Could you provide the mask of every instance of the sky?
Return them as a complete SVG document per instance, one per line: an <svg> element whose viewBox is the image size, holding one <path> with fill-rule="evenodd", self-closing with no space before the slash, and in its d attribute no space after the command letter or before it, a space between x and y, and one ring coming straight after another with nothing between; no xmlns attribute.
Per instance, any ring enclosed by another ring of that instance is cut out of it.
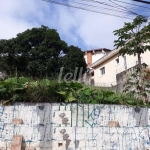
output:
<svg viewBox="0 0 150 150"><path fill-rule="evenodd" d="M0 39L9 39L17 36L17 34L34 27L39 27L42 25L47 26L50 28L56 29L60 36L62 40L68 43L68 45L72 45L77 46L83 50L87 50L99 48L103 48L114 49L114 40L118 38L114 36L113 31L120 28L124 26L124 22L131 22L131 20L122 18L115 17L107 15L96 13L91 12L77 9L58 5L47 2L40 0L1 0L0 9Z"/></svg>

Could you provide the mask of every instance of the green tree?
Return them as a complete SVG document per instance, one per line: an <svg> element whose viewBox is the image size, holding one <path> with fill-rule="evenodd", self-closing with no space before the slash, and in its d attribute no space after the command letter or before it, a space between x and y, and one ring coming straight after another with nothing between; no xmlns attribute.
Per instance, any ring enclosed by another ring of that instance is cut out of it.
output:
<svg viewBox="0 0 150 150"><path fill-rule="evenodd" d="M116 48L120 48L119 54L124 56L125 54L137 56L138 60L138 68L137 74L139 77L139 79L135 81L137 81L137 83L134 83L136 86L136 90L140 92L143 97L142 97L144 104L146 99L145 87L146 89L145 78L144 80L145 73L143 67L144 66L145 68L145 65L142 65L141 62L141 54L147 51L148 50L150 50L150 44L149 46L150 40L150 24L143 26L144 23L145 25L148 21L145 17L141 16L137 16L133 21L132 23L125 23L123 27L119 29L114 31L114 34L118 36L118 39L114 41ZM132 81L132 85L133 85L133 79ZM135 75L136 74L132 75L135 76ZM129 81L131 81L130 79ZM130 87L132 88L134 87ZM129 91L129 88L128 89Z"/></svg>
<svg viewBox="0 0 150 150"><path fill-rule="evenodd" d="M133 21L132 23L125 23L123 27L119 29L114 31L114 35L117 35L118 37L118 39L114 41L115 45L113 45L117 48L121 48L119 52L121 56L122 55L128 54L131 55L137 55L138 59L138 63L141 68L141 54L148 50L150 50L150 44L149 46L150 38L150 24L146 25L142 28L143 23L147 23L148 21L145 17L141 16L137 16Z"/></svg>
<svg viewBox="0 0 150 150"><path fill-rule="evenodd" d="M85 59L83 59L84 57L84 52L81 51L81 49L72 45L68 47L68 51L67 56L66 54L63 58L63 65L62 65L64 68L64 75L68 73L70 73L74 74L76 72L75 80L78 79L80 72L80 71L85 72L86 70L86 66Z"/></svg>
<svg viewBox="0 0 150 150"><path fill-rule="evenodd" d="M43 76L55 77L59 74L60 68L66 64L66 68L69 64L65 63L66 59L67 56L70 55L70 48L65 41L61 40L59 35L57 31L55 29L51 29L45 26L41 26L40 28L35 28L29 29L21 33L17 34L17 37L12 39L6 40L0 40L0 46L1 68L6 71L7 71L8 74L13 74L17 70L18 74L27 75L25 76L45 77ZM77 67L73 65L86 67L84 63L80 65L80 64L84 59L83 54L81 58L76 60L76 64L73 62L71 68ZM77 47L74 47L74 49L77 53L76 52L76 57L82 53ZM75 61L73 57L72 58L71 62ZM74 53L73 50L72 53Z"/></svg>

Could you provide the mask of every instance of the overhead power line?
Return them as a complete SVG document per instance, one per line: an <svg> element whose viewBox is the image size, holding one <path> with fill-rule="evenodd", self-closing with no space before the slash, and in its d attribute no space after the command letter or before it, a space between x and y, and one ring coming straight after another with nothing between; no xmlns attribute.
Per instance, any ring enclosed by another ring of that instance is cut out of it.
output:
<svg viewBox="0 0 150 150"><path fill-rule="evenodd" d="M108 0L118 6L123 8L130 12L131 14L140 15L136 13L127 8L116 3L110 0Z"/></svg>
<svg viewBox="0 0 150 150"><path fill-rule="evenodd" d="M127 2L126 2L119 0L113 0L116 2L123 4L124 7L124 4L126 8L131 9L138 9L139 12L144 10L144 12L150 12L150 7L147 7L142 5L138 5L134 3L135 4Z"/></svg>
<svg viewBox="0 0 150 150"><path fill-rule="evenodd" d="M150 4L150 2L141 0L134 0L132 1L136 1L141 3Z"/></svg>
<svg viewBox="0 0 150 150"><path fill-rule="evenodd" d="M130 3L124 2L120 0L110 0L106 2L107 1L97 0L63 0L42 0L44 1L59 5L67 6L68 7L72 7L78 9L80 9L92 12L108 15L122 18L133 19L138 15L142 15L148 18L149 17L145 14L143 13L146 11L142 11L140 14L135 11L138 8L144 8L146 7ZM147 7L146 10L149 11L150 11L150 8ZM133 5L136 8L134 9L133 10Z"/></svg>

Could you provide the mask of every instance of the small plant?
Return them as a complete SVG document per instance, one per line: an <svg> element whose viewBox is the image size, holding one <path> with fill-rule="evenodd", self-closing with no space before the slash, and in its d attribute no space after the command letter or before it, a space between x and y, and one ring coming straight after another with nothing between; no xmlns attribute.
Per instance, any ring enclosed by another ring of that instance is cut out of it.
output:
<svg viewBox="0 0 150 150"><path fill-rule="evenodd" d="M65 102L72 102L77 100L76 96L79 90L83 88L82 84L77 82L71 82L65 83L67 82L62 82L61 84L60 82L59 88L61 88L57 91L56 91L60 96L61 94L62 100L63 98Z"/></svg>
<svg viewBox="0 0 150 150"><path fill-rule="evenodd" d="M27 88L26 91L27 97L26 101L33 102L51 102L49 103L57 102L61 102L60 95L57 94L56 91L59 87L59 83L55 81L51 81L48 79L43 79L39 81L30 82L26 84Z"/></svg>
<svg viewBox="0 0 150 150"><path fill-rule="evenodd" d="M23 99L23 98L25 91L25 85L21 83L19 83L19 79L15 78L9 78L4 81L0 81L0 99L4 101L3 104L5 104L9 102L13 102Z"/></svg>
<svg viewBox="0 0 150 150"><path fill-rule="evenodd" d="M78 94L77 98L79 103L86 103L99 104L97 103L102 104L108 104L117 103L117 99L116 98L115 93L109 90L105 90L96 88L91 88L87 87L89 88L84 88L79 91Z"/></svg>
<svg viewBox="0 0 150 150"><path fill-rule="evenodd" d="M95 94L96 90L91 88L84 88L80 90L79 90L76 95L77 99L76 97L78 103L96 103L96 101L94 97L95 97Z"/></svg>
<svg viewBox="0 0 150 150"><path fill-rule="evenodd" d="M117 93L115 94L118 99L118 104L125 105L134 106L138 107L143 106L143 103L141 99L138 99L133 96L133 95L125 93Z"/></svg>

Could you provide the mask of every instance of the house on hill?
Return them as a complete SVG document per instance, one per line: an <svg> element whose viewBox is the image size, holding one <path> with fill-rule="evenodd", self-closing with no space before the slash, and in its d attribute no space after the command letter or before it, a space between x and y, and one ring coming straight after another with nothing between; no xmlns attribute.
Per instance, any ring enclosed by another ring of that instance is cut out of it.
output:
<svg viewBox="0 0 150 150"><path fill-rule="evenodd" d="M126 72L128 71L133 72L138 63L138 61L137 56L131 55L119 56L119 50L121 49L116 49L108 52L107 50L107 54L104 55L98 59L90 65L89 79L90 79L89 83L93 82L92 83L92 85L97 86L102 86L111 87L120 84L124 83L126 79ZM150 68L150 51L146 51L145 53L141 54L141 62L144 63L146 63Z"/></svg>
<svg viewBox="0 0 150 150"><path fill-rule="evenodd" d="M102 48L98 48L100 49L86 50L84 56L87 66L87 69L89 67L90 68L92 64L104 56L108 54L111 50L110 49Z"/></svg>
<svg viewBox="0 0 150 150"><path fill-rule="evenodd" d="M97 49L87 50L83 52L85 53L84 56L87 66L87 70L86 74L84 74L82 78L83 82L85 82L87 84L92 84L93 86L94 82L92 78L94 74L93 73L95 72L90 72L94 69L91 68L91 65L101 58L108 54L108 53L112 51L110 49L102 48L98 48L100 49ZM90 73L92 74L89 74Z"/></svg>

